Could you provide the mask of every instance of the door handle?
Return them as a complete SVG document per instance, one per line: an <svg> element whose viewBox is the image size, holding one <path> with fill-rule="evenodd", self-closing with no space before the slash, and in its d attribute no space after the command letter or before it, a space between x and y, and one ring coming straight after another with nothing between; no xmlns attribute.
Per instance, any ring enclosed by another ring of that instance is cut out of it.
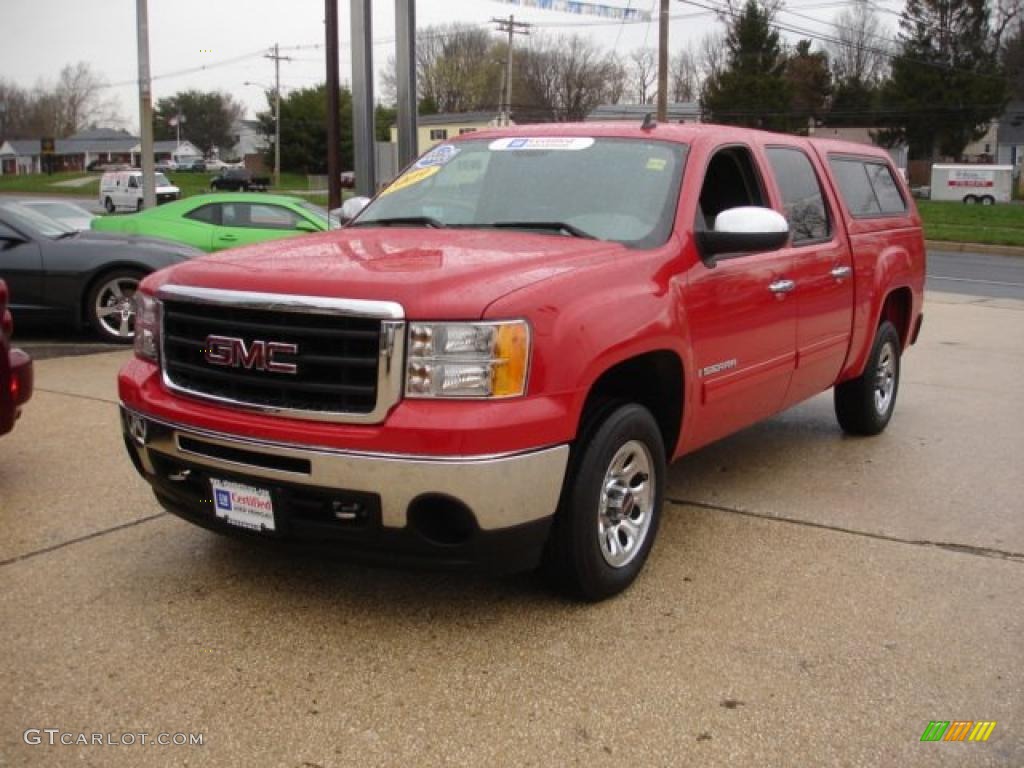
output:
<svg viewBox="0 0 1024 768"><path fill-rule="evenodd" d="M229 234L219 235L219 239L223 241L235 241L238 239L237 236Z"/></svg>
<svg viewBox="0 0 1024 768"><path fill-rule="evenodd" d="M852 268L849 266L839 266L832 269L830 275L838 281L841 281L847 277L852 273Z"/></svg>
<svg viewBox="0 0 1024 768"><path fill-rule="evenodd" d="M795 281L787 279L780 279L782 280L777 280L769 285L769 289L772 293L779 294L786 294L794 290L796 286Z"/></svg>

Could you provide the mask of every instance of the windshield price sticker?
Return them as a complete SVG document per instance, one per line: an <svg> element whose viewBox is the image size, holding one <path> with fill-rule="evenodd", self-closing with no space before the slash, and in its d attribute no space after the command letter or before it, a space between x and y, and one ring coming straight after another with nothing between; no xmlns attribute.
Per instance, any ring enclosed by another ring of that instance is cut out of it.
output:
<svg viewBox="0 0 1024 768"><path fill-rule="evenodd" d="M423 168L414 168L403 175L382 191L380 192L380 196L385 196L414 185L426 180L438 172L442 166L439 165L434 165Z"/></svg>
<svg viewBox="0 0 1024 768"><path fill-rule="evenodd" d="M420 169L443 166L452 160L460 151L460 149L450 144L444 144L436 147L428 152L415 163L413 167L416 169Z"/></svg>
<svg viewBox="0 0 1024 768"><path fill-rule="evenodd" d="M551 150L559 150L576 151L586 149L594 145L595 141L593 137L521 137L517 138L503 138L493 141L489 146L489 151Z"/></svg>

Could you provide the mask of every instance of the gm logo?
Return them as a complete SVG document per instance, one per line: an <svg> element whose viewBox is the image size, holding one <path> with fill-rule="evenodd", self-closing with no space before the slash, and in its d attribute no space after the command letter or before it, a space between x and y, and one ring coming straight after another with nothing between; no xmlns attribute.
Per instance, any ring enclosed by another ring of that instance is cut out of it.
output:
<svg viewBox="0 0 1024 768"><path fill-rule="evenodd" d="M225 490L217 490L215 495L216 499L216 507L226 510L231 510L232 506L231 497L229 492Z"/></svg>
<svg viewBox="0 0 1024 768"><path fill-rule="evenodd" d="M973 741L982 742L988 740L996 725L996 721L930 721L919 741Z"/></svg>
<svg viewBox="0 0 1024 768"><path fill-rule="evenodd" d="M283 362L276 359L277 354L298 355L298 348L297 344L258 340L254 340L248 345L243 339L209 334L206 339L204 353L204 360L212 365L287 374L293 375L297 374L297 365L293 363Z"/></svg>

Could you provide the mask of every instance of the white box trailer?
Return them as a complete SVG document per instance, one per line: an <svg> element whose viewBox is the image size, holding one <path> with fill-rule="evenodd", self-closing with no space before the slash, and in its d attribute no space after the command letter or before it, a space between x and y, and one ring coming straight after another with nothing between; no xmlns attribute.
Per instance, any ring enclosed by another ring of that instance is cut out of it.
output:
<svg viewBox="0 0 1024 768"><path fill-rule="evenodd" d="M932 166L930 196L932 200L962 202L968 204L992 205L996 203L1009 203L1012 198L1013 176L1014 167L1010 165L993 165L937 164Z"/></svg>

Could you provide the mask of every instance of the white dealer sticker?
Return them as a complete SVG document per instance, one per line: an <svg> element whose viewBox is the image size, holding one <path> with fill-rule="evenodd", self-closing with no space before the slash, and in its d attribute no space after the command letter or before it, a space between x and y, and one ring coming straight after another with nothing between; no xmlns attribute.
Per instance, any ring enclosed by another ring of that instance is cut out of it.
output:
<svg viewBox="0 0 1024 768"><path fill-rule="evenodd" d="M591 137L556 137L533 137L503 138L493 141L489 146L489 150L496 151L545 150L561 150L576 151L586 149L592 146L596 141Z"/></svg>
<svg viewBox="0 0 1024 768"><path fill-rule="evenodd" d="M271 531L275 530L275 521L271 496L268 490L232 482L211 478L214 504L216 516L234 525L256 531L266 530Z"/></svg>

